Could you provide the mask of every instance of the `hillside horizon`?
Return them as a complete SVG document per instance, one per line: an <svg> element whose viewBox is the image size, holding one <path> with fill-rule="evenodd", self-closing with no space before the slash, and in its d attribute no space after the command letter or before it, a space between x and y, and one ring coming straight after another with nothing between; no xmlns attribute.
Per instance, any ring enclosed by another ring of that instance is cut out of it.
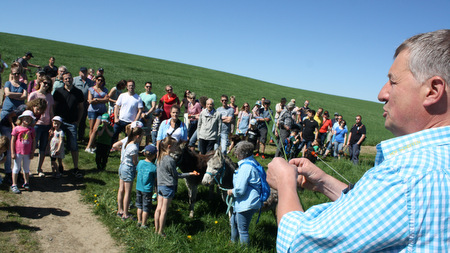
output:
<svg viewBox="0 0 450 253"><path fill-rule="evenodd" d="M298 106L303 106L304 100L309 100L311 109L322 107L333 115L335 111L341 113L349 124L354 124L354 116L361 114L364 122L368 128L368 138L364 145L373 145L392 136L384 127L384 120L382 116L382 104L360 99L338 96L280 85L239 75L197 66L139 55L121 52L57 41L6 33L0 33L0 52L4 61L9 64L29 51L33 52L34 58L29 62L43 66L48 65L48 59L52 56L56 57L56 66L65 65L74 76L78 75L79 68L83 66L96 69L102 66L105 70L105 78L109 89L122 79L135 79L137 94L144 91L143 83L150 80L154 85L153 91L160 98L164 93L164 86L170 84L174 86L175 92L181 98L184 90L189 89L195 92L198 97L205 95L219 101L220 94L235 95L238 106L246 102L252 105L263 96L272 101L272 108L279 102L280 98L285 97L289 100L295 98ZM7 79L7 69L2 76L3 84Z"/></svg>

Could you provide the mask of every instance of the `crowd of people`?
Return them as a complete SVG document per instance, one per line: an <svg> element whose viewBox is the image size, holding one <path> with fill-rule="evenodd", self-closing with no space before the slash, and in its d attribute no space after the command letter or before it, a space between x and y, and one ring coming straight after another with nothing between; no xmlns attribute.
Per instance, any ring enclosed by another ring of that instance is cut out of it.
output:
<svg viewBox="0 0 450 253"><path fill-rule="evenodd" d="M50 156L52 169L51 176L59 179L65 172L63 161L66 151L70 151L74 167L71 171L75 177L83 178L83 170L78 169L79 144L86 144L85 152L94 154L98 170L105 170L110 152L121 151L121 164L119 170L118 208L117 215L125 220L131 217L128 210L133 183L136 177L138 220L141 227L146 227L152 198L159 202L155 212L155 230L163 236L167 210L177 189L178 177L196 176L198 173L182 174L176 173L176 162L169 155L171 141L187 141L192 150L198 149L199 153L204 154L219 148L223 154L234 153L239 159L254 160L253 156L266 159L266 146L270 137L271 141L279 145L276 155L289 154L289 159L299 156L301 151L317 143L323 151L328 144L330 150L334 147L327 135L334 136L337 128L328 117L328 112L319 108L317 114L308 107L309 102L305 101L305 107L296 107L294 98L287 105L284 97L276 106L276 114L270 109L271 101L263 97L251 107L247 101L240 107L236 104L236 96L221 95L220 106L216 106L214 100L205 96L199 97L188 89L180 100L171 84L165 87L165 94L159 98L152 90L153 84L149 81L144 84L145 91L140 94L135 93L136 83L132 80L121 80L108 91L103 68L99 68L95 76L92 69L81 67L76 77L64 66L55 66L55 57L50 57L48 65L42 68L29 62L34 56L29 52L11 64L9 76L4 88L4 99L0 115L2 160L5 164L5 183L10 184L11 192L18 194L23 190L30 190L30 160L34 158L34 149L39 148L38 165L35 171L38 177L47 177L42 168L45 157ZM238 174L241 182L228 193L239 199L242 194L242 184L249 175L255 178L253 184L260 185L261 181L255 172L249 174L251 166L247 166ZM232 227L234 241L239 233L239 219L250 223L251 215L240 216L238 211ZM144 153L145 159L139 162L138 153L141 142L145 143ZM36 78L30 81L31 66L35 68ZM363 124L359 135L364 141L365 131ZM244 234L241 242L248 243L248 234ZM126 137L119 140L122 131ZM6 68L6 64L1 67L1 73ZM88 139L84 140L86 128ZM18 177L23 170L23 179ZM247 141L237 145L242 139ZM181 118L182 108L185 114Z"/></svg>
<svg viewBox="0 0 450 253"><path fill-rule="evenodd" d="M357 165L360 148L366 136L366 128L360 115L355 116L355 124L348 130L346 120L336 112L331 120L329 112L321 108L311 109L307 100L302 107L296 106L295 99L282 98L275 106L275 116L270 108L271 101L262 96L250 110L250 104L246 102L239 109L234 96L221 95L219 108L212 98L200 97L197 101L195 92L186 89L183 99L178 98L170 84L165 87L166 94L159 99L151 92L152 82L145 83L145 92L139 95L135 93L135 82L122 80L110 91L105 87L105 79L101 67L95 76L83 67L74 79L64 66L57 68L53 56L45 68L36 72L37 79L29 83L25 76L30 67L41 67L27 62L33 57L30 52L12 64L10 73L4 89L5 97L1 113L0 157L11 180L11 192L20 193L18 173L23 170L23 190L29 190L30 159L34 158L34 149L39 148L38 176L45 176L41 167L49 146L53 177L60 177L64 170L61 160L64 156L64 136L73 161L75 177L83 177L78 167L78 139L84 135L82 123L89 119L89 139L85 152L96 153L98 170L105 169L109 153L121 149L121 163L119 168L118 215L123 220L130 219L129 207L131 190L137 173L137 213L139 226L146 229L152 192L157 193L157 207L154 214L155 232L165 237L164 229L169 206L177 190L178 178L198 176L197 172L181 174L176 170L176 159L169 154L179 141L189 142L189 146L203 154L218 148L225 154L235 151L240 164L234 175L233 188L226 192L235 198L235 207L230 220L232 241L249 242L248 227L253 214L261 207L260 189L264 179L254 168L260 165L253 157L266 158L265 147L269 138L277 144L276 156L269 165L267 180L278 193L277 217L278 221L277 250L281 252L314 251L445 251L450 240L445 228L450 226L449 132L450 96L448 87L450 56L450 30L441 30L411 37L397 48L394 61L388 75L389 79L377 97L384 103L385 127L397 136L378 145L375 167L370 170L354 185L348 185L328 175L307 159L297 158L309 150L324 157L332 155L340 159L346 146L352 161ZM297 192L298 187L320 192L333 201L304 210ZM138 160L139 146L145 136L144 160ZM124 131L127 136L119 141L119 134ZM185 114L182 121L180 116L183 106Z"/></svg>

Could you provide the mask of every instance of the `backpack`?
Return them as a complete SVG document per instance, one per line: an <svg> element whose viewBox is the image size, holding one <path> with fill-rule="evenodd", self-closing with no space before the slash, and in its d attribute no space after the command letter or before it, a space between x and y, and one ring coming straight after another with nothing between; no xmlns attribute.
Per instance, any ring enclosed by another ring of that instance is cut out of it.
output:
<svg viewBox="0 0 450 253"><path fill-rule="evenodd" d="M252 161L246 161L241 164L248 164L253 166L257 171L261 179L260 199L261 202L263 202L267 200L270 195L270 187L266 180L266 173L263 167L257 162L256 163Z"/></svg>

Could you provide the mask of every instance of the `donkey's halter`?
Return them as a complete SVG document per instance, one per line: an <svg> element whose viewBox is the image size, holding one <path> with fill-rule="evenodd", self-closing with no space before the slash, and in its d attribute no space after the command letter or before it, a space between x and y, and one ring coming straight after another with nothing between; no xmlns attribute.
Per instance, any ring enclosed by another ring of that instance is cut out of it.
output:
<svg viewBox="0 0 450 253"><path fill-rule="evenodd" d="M221 188L221 187L224 175L226 174L224 173L226 169L225 161L224 160L223 165L217 172L213 173L206 171L208 172L204 172L214 178L220 189L225 190Z"/></svg>

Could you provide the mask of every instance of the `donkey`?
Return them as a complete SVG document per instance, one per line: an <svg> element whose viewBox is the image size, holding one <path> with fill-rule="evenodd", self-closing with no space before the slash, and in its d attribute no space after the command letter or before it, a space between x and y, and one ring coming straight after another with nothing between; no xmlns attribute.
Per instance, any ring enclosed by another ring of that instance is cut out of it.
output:
<svg viewBox="0 0 450 253"><path fill-rule="evenodd" d="M202 179L206 172L208 160L215 155L213 151L206 153L208 154L203 155L191 150L187 145L187 142L180 142L174 152L177 153L177 165L180 170L184 173L191 172L195 170L201 175L198 176L185 178L185 182L188 190L189 198L189 217L192 218L194 217L194 207L197 195L198 189L198 185L201 183Z"/></svg>

